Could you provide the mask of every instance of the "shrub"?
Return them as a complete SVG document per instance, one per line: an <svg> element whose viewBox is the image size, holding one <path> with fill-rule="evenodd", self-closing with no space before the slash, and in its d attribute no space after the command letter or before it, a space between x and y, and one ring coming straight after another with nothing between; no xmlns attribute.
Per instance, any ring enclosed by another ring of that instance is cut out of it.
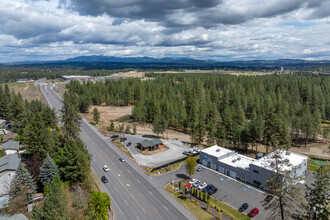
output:
<svg viewBox="0 0 330 220"><path fill-rule="evenodd" d="M219 212L222 210L219 208L216 210Z"/></svg>
<svg viewBox="0 0 330 220"><path fill-rule="evenodd" d="M212 211L209 211L210 214L212 214Z"/></svg>
<svg viewBox="0 0 330 220"><path fill-rule="evenodd" d="M199 205L199 202L194 203L197 205Z"/></svg>
<svg viewBox="0 0 330 220"><path fill-rule="evenodd" d="M195 201L196 200L192 200L193 204Z"/></svg>
<svg viewBox="0 0 330 220"><path fill-rule="evenodd" d="M215 205L212 204L211 207L214 208L215 208Z"/></svg>

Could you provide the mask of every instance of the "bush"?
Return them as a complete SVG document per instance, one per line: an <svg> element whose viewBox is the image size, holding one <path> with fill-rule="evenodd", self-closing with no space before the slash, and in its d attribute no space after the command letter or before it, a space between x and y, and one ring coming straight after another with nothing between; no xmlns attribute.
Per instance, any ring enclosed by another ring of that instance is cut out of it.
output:
<svg viewBox="0 0 330 220"><path fill-rule="evenodd" d="M117 119L118 122L126 122L130 119L130 115L125 115Z"/></svg>
<svg viewBox="0 0 330 220"><path fill-rule="evenodd" d="M215 208L215 205L212 204L211 207L214 208Z"/></svg>
<svg viewBox="0 0 330 220"><path fill-rule="evenodd" d="M195 201L196 200L192 200L193 204Z"/></svg>
<svg viewBox="0 0 330 220"><path fill-rule="evenodd" d="M219 208L217 208L217 211L220 212L222 210Z"/></svg>
<svg viewBox="0 0 330 220"><path fill-rule="evenodd" d="M199 202L194 203L197 205L199 205Z"/></svg>
<svg viewBox="0 0 330 220"><path fill-rule="evenodd" d="M210 214L212 214L212 211L209 211Z"/></svg>

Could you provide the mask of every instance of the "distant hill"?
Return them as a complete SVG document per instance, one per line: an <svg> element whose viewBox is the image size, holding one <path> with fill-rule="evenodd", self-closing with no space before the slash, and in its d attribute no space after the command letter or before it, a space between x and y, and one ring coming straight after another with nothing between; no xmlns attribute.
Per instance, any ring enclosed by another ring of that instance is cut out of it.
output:
<svg viewBox="0 0 330 220"><path fill-rule="evenodd" d="M210 60L200 60L188 58L163 58L159 59L147 57L132 57L126 58L111 56L93 56L80 56L64 60L50 61L29 61L12 63L5 65L28 66L66 66L83 67L87 69L110 69L133 68L146 68L144 69L157 68L167 69L176 68L189 68L219 68L223 67L234 68L245 68L250 69L257 68L277 69L281 67L304 67L326 65L330 65L330 60L312 61L300 59L288 59L266 60L238 61L229 61L225 62Z"/></svg>

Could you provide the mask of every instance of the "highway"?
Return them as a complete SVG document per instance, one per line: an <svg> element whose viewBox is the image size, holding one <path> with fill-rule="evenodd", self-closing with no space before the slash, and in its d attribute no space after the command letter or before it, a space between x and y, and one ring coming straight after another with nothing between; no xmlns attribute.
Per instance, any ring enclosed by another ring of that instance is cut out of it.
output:
<svg viewBox="0 0 330 220"><path fill-rule="evenodd" d="M109 182L105 184L101 183L104 192L106 192L111 196L112 208L114 212L115 219L135 219L139 220L148 219L156 220L167 219L175 220L186 219L197 219L194 216L164 190L163 184L159 184L150 177L143 173L143 171L132 161L105 137L101 134L84 119L81 122L81 130L80 137L86 145L92 157L91 165L96 174L100 177L104 175L108 178ZM62 104L61 98L48 86L40 84L40 88L48 104L55 109L59 115ZM105 173L102 169L103 165L108 165L110 171ZM125 158L126 162L120 162L119 159L121 157Z"/></svg>

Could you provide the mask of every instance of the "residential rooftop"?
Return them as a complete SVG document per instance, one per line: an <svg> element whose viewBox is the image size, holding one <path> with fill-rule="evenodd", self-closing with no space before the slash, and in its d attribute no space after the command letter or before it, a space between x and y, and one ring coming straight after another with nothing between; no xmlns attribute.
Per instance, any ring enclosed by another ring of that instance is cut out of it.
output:
<svg viewBox="0 0 330 220"><path fill-rule="evenodd" d="M18 155L14 154L11 154L4 156L0 158L0 173L6 171L11 171L9 170L16 171L19 165L20 160L19 159Z"/></svg>
<svg viewBox="0 0 330 220"><path fill-rule="evenodd" d="M10 141L5 142L0 148L7 150L19 150L19 141L14 141L10 140Z"/></svg>

